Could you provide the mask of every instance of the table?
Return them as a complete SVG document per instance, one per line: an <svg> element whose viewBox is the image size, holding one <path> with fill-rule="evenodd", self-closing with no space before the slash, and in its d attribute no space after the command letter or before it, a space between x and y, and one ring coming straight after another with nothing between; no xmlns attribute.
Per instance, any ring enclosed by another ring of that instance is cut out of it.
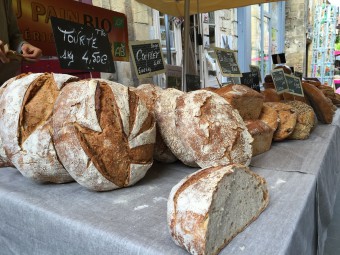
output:
<svg viewBox="0 0 340 255"><path fill-rule="evenodd" d="M25 178L14 168L0 168L0 245L2 254L42 254L46 255L71 254L131 254L164 255L188 254L185 250L175 245L170 236L166 222L166 202L171 189L182 178L198 169L187 167L180 163L168 164L155 163L144 178L133 187L107 192L100 193L87 190L75 182L66 184L37 184ZM269 206L258 219L237 236L221 251L221 255L256 254L262 255L283 254L311 254L322 253L328 225L332 215L335 198L335 187L338 181L340 160L340 125L318 125L307 141L286 141L274 143L271 150L252 159L251 170L267 179L270 197Z"/></svg>

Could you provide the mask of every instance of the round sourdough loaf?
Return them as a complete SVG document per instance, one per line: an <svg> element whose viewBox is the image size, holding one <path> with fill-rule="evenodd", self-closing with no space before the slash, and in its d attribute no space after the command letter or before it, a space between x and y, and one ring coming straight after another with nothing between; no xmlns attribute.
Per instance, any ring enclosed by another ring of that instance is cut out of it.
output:
<svg viewBox="0 0 340 255"><path fill-rule="evenodd" d="M260 114L264 99L264 96L260 93L244 85L232 84L218 89L215 91L213 91L228 101L231 106L238 111L243 120L253 120L258 118Z"/></svg>
<svg viewBox="0 0 340 255"><path fill-rule="evenodd" d="M36 73L20 77L11 81L7 86L0 100L0 110L2 113L0 120L0 132L6 154L13 164L24 176L36 181L41 182L66 183L73 180L60 162L54 147L51 132L51 121L54 103L62 88L66 83L78 79L70 75L47 73Z"/></svg>
<svg viewBox="0 0 340 255"><path fill-rule="evenodd" d="M215 93L203 90L199 90L182 95L177 98L176 109L176 122L177 132L187 152L193 156L197 164L201 167L206 167L222 165L226 165L234 163L249 165L252 155L252 145L253 139L247 129L245 124L237 110L233 109L231 105L223 98Z"/></svg>
<svg viewBox="0 0 340 255"><path fill-rule="evenodd" d="M177 129L175 120L176 102L177 98L186 93L176 89L170 88L162 91L157 99L155 107L155 111L156 121L158 125L160 133L164 141L167 146L176 157L185 164L192 167L198 167L192 154L188 152L186 148L182 145L182 136L177 133Z"/></svg>
<svg viewBox="0 0 340 255"><path fill-rule="evenodd" d="M281 141L289 137L293 132L295 128L297 121L297 115L293 107L287 104L279 102L267 102L263 104L265 105L276 110L278 114L279 121L278 126L274 133L273 140L276 141Z"/></svg>
<svg viewBox="0 0 340 255"><path fill-rule="evenodd" d="M255 220L267 206L269 202L269 198L266 181L262 178L251 171L247 167L240 165L230 165L207 168L200 170L192 174L180 181L177 185L173 187L170 193L167 205L167 221L171 236L174 242L185 249L192 254L203 254L210 255L217 254L226 245L239 233Z"/></svg>
<svg viewBox="0 0 340 255"><path fill-rule="evenodd" d="M297 115L297 122L293 132L288 138L289 139L296 139L300 140L307 139L315 125L316 121L316 117L313 108L305 103L304 103L300 101L286 101L285 103L293 107Z"/></svg>
<svg viewBox="0 0 340 255"><path fill-rule="evenodd" d="M163 90L159 87L152 84L143 84L139 86L138 86L134 91L145 104L150 112L154 114L155 112L155 106L157 99L162 91ZM165 163L172 163L178 160L177 159L176 157L166 145L161 136L157 122L156 123L156 141L155 143L153 156L155 160Z"/></svg>
<svg viewBox="0 0 340 255"><path fill-rule="evenodd" d="M54 106L53 135L58 155L67 170L78 183L90 190L103 191L130 186L143 178L147 171L151 167L156 128L153 116L135 93L127 87L120 84L100 79L91 79L68 84L58 98Z"/></svg>

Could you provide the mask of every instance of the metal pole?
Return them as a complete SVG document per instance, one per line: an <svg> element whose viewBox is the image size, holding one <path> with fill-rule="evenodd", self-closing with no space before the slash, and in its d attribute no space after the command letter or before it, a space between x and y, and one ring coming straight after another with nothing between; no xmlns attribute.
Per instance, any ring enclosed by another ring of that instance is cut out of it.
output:
<svg viewBox="0 0 340 255"><path fill-rule="evenodd" d="M185 0L185 15L184 20L185 24L184 29L184 59L183 64L184 62L183 69L183 91L187 91L186 76L188 69L189 51L188 52L189 45L189 41L190 23L190 0Z"/></svg>
<svg viewBox="0 0 340 255"><path fill-rule="evenodd" d="M169 19L167 14L165 14L164 17L165 24L166 40L167 57L167 62L170 66L171 64L171 51L170 38L169 23Z"/></svg>

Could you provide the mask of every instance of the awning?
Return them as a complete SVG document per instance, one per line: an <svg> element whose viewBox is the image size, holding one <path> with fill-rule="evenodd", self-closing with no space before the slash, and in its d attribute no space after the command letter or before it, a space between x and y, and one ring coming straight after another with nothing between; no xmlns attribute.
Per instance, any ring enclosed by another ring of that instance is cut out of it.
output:
<svg viewBox="0 0 340 255"><path fill-rule="evenodd" d="M190 0L190 15L198 13L205 13L223 9L229 9L233 8L242 7L255 4L260 4L272 2L277 2L277 0L239 0L235 1L221 0ZM139 2L149 6L154 9L158 10L163 13L178 17L185 17L184 5L185 7L185 0L136 0Z"/></svg>

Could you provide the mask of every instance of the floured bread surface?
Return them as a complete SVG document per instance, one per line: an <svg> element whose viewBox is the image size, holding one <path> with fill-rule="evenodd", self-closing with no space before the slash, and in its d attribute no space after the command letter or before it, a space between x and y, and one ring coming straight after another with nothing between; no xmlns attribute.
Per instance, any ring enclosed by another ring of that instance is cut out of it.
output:
<svg viewBox="0 0 340 255"><path fill-rule="evenodd" d="M261 113L259 119L265 123L275 131L278 127L280 119L279 120L278 112L273 108L265 103L264 102L263 108L262 106Z"/></svg>
<svg viewBox="0 0 340 255"><path fill-rule="evenodd" d="M297 115L297 122L293 132L288 138L289 139L296 139L300 140L307 139L315 125L316 121L316 117L313 108L305 103L298 101L286 101L285 103L293 107Z"/></svg>
<svg viewBox="0 0 340 255"><path fill-rule="evenodd" d="M287 104L278 102L266 102L265 105L277 111L279 119L279 123L277 128L275 132L274 133L273 140L276 141L281 141L289 137L293 132L296 125L297 119L297 115L293 107Z"/></svg>
<svg viewBox="0 0 340 255"><path fill-rule="evenodd" d="M150 112L155 115L155 104L161 92L162 94L162 88L159 87L152 84L140 84L134 91L138 96L145 104ZM153 155L154 159L160 162L167 163L172 163L178 160L177 159L176 157L167 146L163 140L159 129L160 129L158 124L156 122L156 140L154 148L154 153Z"/></svg>
<svg viewBox="0 0 340 255"><path fill-rule="evenodd" d="M234 163L249 165L252 155L252 148L251 144L253 140L247 129L245 124L238 112L231 107L228 102L218 95L210 91L198 90L178 97L176 108L176 123L177 131L183 144L188 152L193 155L197 164L201 167L206 167L222 165L226 165Z"/></svg>
<svg viewBox="0 0 340 255"><path fill-rule="evenodd" d="M160 94L156 102L155 108L155 112L156 120L161 135L164 141L167 146L171 151L180 161L189 166L193 167L197 167L194 156L183 146L182 140L182 136L177 132L175 110L176 112L176 102L177 98L185 93L177 89L169 88L170 89L163 90Z"/></svg>
<svg viewBox="0 0 340 255"><path fill-rule="evenodd" d="M184 248L192 254L200 254L205 255L216 254L226 245L239 233L245 229L250 223L254 221L267 206L269 202L269 197L266 182L264 179L252 172L247 167L240 165L228 165L208 168L195 172L179 182L171 191L168 201L167 210L167 219L170 232L172 238L176 244Z"/></svg>
<svg viewBox="0 0 340 255"><path fill-rule="evenodd" d="M260 93L244 85L232 84L234 85L228 85L220 88L214 92L218 94L228 101L234 109L238 110L238 111L243 120L249 120L258 119L260 114L264 99L264 96Z"/></svg>
<svg viewBox="0 0 340 255"><path fill-rule="evenodd" d="M0 106L3 113L3 120L1 120L1 135L6 153L13 164L23 175L33 180L40 182L49 182L60 183L69 182L73 180L72 178L60 163L53 144L53 140L51 136L51 118L54 103L63 86L70 81L77 80L77 78L69 75L48 73L36 73L22 76L18 79L13 80L8 86L1 100Z"/></svg>
<svg viewBox="0 0 340 255"><path fill-rule="evenodd" d="M133 185L144 176L152 164L152 157L155 140L155 125L154 118L136 94L123 85L99 79L76 82L67 86L56 102L54 110L54 131L55 145L59 156L65 167L78 183L90 189L101 191L114 189Z"/></svg>

